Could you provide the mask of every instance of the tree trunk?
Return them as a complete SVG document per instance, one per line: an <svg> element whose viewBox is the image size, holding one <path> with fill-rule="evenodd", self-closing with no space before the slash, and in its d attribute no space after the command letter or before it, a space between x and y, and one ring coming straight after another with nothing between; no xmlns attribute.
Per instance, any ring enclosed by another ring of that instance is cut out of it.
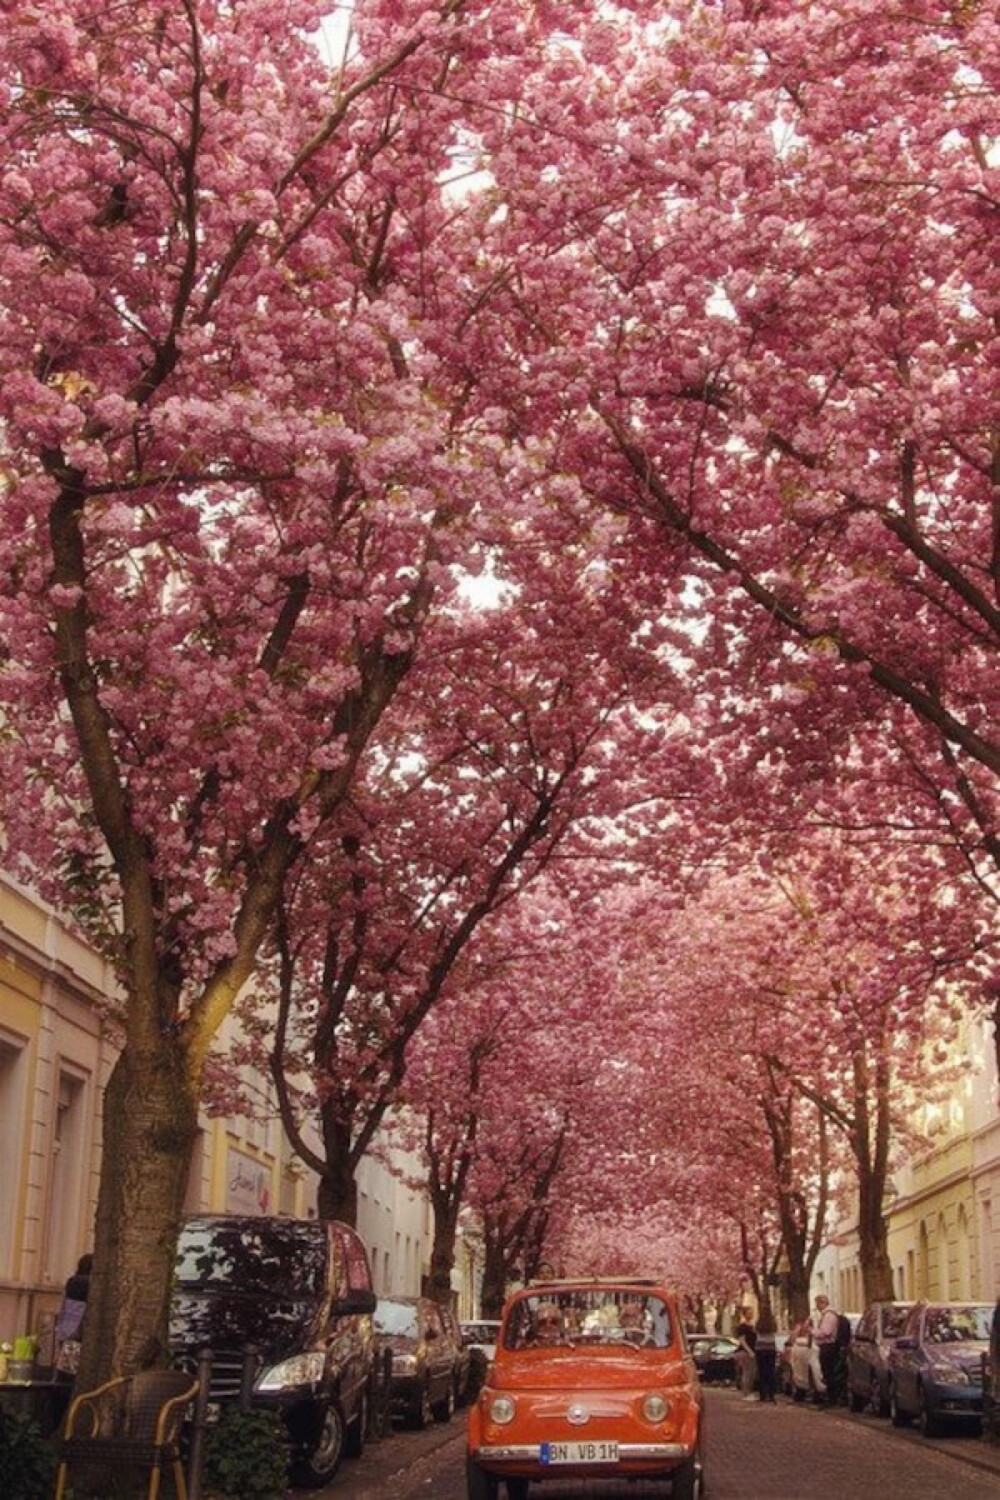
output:
<svg viewBox="0 0 1000 1500"><path fill-rule="evenodd" d="M893 1301L895 1294L887 1241L887 1224L882 1209L884 1178L874 1174L859 1172L859 1258L863 1281L865 1306L874 1301Z"/></svg>
<svg viewBox="0 0 1000 1500"><path fill-rule="evenodd" d="M321 1109L321 1122L326 1166L318 1186L318 1214L320 1219L335 1219L353 1227L357 1226L358 1198L352 1142L352 1125L336 1112L336 1101L331 1100Z"/></svg>
<svg viewBox="0 0 1000 1500"><path fill-rule="evenodd" d="M128 1045L114 1067L103 1102L104 1144L95 1231L94 1259L77 1390L91 1389L111 1377L168 1363L167 1326L177 1235L183 1208L191 1152L197 1129L198 1090L188 1074L184 1052L173 1035L165 1035L157 1049L145 1052Z"/></svg>
<svg viewBox="0 0 1000 1500"><path fill-rule="evenodd" d="M430 1273L427 1283L427 1295L436 1302L450 1304L452 1297L451 1275L455 1260L455 1249L457 1229L457 1205L448 1209L435 1204L434 1215L434 1233L430 1265Z"/></svg>
<svg viewBox="0 0 1000 1500"><path fill-rule="evenodd" d="M805 1320L810 1314L809 1297L809 1272L801 1262L795 1263L789 1255L788 1292L788 1301L790 1322L793 1326Z"/></svg>
<svg viewBox="0 0 1000 1500"><path fill-rule="evenodd" d="M481 1293L481 1316L486 1319L496 1319L500 1317L506 1293L506 1260L503 1243L499 1238L487 1235L485 1244L484 1269Z"/></svg>

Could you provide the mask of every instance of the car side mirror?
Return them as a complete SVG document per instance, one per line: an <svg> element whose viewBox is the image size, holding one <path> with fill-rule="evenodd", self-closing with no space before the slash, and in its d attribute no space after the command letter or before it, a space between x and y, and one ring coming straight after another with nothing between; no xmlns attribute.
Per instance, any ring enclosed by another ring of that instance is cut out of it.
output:
<svg viewBox="0 0 1000 1500"><path fill-rule="evenodd" d="M893 1347L898 1350L915 1350L918 1346L915 1337L903 1336L896 1339Z"/></svg>
<svg viewBox="0 0 1000 1500"><path fill-rule="evenodd" d="M371 1315L376 1311L377 1297L373 1291L360 1289L353 1289L347 1292L346 1296L336 1301L334 1305L334 1315L341 1316Z"/></svg>

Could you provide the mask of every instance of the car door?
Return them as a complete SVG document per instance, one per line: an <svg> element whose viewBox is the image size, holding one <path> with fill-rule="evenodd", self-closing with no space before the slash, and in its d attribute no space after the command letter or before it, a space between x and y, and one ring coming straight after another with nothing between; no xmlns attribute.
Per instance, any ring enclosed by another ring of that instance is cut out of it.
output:
<svg viewBox="0 0 1000 1500"><path fill-rule="evenodd" d="M454 1359L436 1305L429 1301L422 1304L421 1315L424 1342L426 1347L431 1389L431 1399L434 1404L445 1398L454 1373Z"/></svg>
<svg viewBox="0 0 1000 1500"><path fill-rule="evenodd" d="M897 1342L892 1355L891 1363L893 1384L895 1388L898 1406L907 1413L915 1414L918 1408L917 1390L919 1366L919 1353L923 1322L923 1307L914 1309L907 1321L902 1337Z"/></svg>
<svg viewBox="0 0 1000 1500"><path fill-rule="evenodd" d="M866 1311L860 1321L848 1350L848 1376L849 1390L859 1396L867 1396L871 1390L872 1369L877 1337L878 1309L873 1306Z"/></svg>

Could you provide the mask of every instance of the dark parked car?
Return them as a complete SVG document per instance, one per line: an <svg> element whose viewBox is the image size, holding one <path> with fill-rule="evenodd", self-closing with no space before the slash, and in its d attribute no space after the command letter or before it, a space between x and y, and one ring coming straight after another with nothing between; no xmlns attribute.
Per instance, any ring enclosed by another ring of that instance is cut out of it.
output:
<svg viewBox="0 0 1000 1500"><path fill-rule="evenodd" d="M849 1406L856 1412L867 1408L882 1417L889 1416L889 1377L888 1356L896 1339L903 1331L912 1303L883 1301L870 1304L859 1322L847 1353L847 1383Z"/></svg>
<svg viewBox="0 0 1000 1500"><path fill-rule="evenodd" d="M439 1304L438 1310L445 1332L455 1349L455 1361L454 1378L456 1402L461 1405L468 1400L470 1393L471 1371L471 1352L465 1343L456 1313L451 1307Z"/></svg>
<svg viewBox="0 0 1000 1500"><path fill-rule="evenodd" d="M983 1409L982 1356L988 1351L993 1305L976 1303L918 1303L910 1310L903 1332L896 1340L889 1356L889 1397L893 1425L905 1426L916 1416L924 1435L932 1436L951 1420L981 1421Z"/></svg>
<svg viewBox="0 0 1000 1500"><path fill-rule="evenodd" d="M500 1325L499 1320L482 1320L465 1322L460 1325L462 1341L468 1349L470 1357L470 1395L475 1395L483 1385L489 1367L495 1355L496 1341Z"/></svg>
<svg viewBox="0 0 1000 1500"><path fill-rule="evenodd" d="M691 1355L703 1383L736 1383L736 1355L739 1346L735 1340L727 1336L694 1334L687 1337Z"/></svg>
<svg viewBox="0 0 1000 1500"><path fill-rule="evenodd" d="M374 1297L365 1247L352 1228L333 1221L304 1221L283 1217L217 1215L192 1217L183 1224L178 1245L170 1323L170 1340L176 1363L192 1368L201 1349L212 1349L213 1362L209 1396L213 1405L238 1398L247 1346L256 1351L252 1403L281 1412L291 1440L291 1477L294 1484L318 1488L331 1480L344 1454L359 1454L364 1444L372 1366Z"/></svg>
<svg viewBox="0 0 1000 1500"><path fill-rule="evenodd" d="M432 1416L440 1422L449 1421L457 1402L456 1379L457 1349L441 1318L441 1308L430 1299L419 1297L393 1297L378 1299L375 1316L376 1327L383 1341L391 1346L393 1353L391 1389L392 1415L408 1419L418 1427L426 1427Z"/></svg>

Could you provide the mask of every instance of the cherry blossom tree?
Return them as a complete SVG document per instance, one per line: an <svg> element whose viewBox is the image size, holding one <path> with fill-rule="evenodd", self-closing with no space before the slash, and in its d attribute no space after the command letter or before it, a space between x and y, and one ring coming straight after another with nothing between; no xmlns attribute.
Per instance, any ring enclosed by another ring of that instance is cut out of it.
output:
<svg viewBox="0 0 1000 1500"><path fill-rule="evenodd" d="M7 860L79 919L119 968L122 1051L107 1092L94 1273L81 1376L86 1383L163 1358L172 1251L203 1068L218 1026L252 972L286 878L307 840L342 804L378 722L416 659L432 599L447 598L471 554L498 543L522 482L500 464L498 426L473 399L477 378L440 357L475 308L461 270L480 254L448 190L461 144L461 96L487 93L498 108L516 86L516 72L557 19L547 8L460 0L371 0L358 10L341 66L330 69L308 36L317 12L299 0L144 2L129 12L68 0L42 14L33 3L8 6L1 41L0 277L5 313L0 379L3 467L0 618L5 664L1 758Z"/></svg>

